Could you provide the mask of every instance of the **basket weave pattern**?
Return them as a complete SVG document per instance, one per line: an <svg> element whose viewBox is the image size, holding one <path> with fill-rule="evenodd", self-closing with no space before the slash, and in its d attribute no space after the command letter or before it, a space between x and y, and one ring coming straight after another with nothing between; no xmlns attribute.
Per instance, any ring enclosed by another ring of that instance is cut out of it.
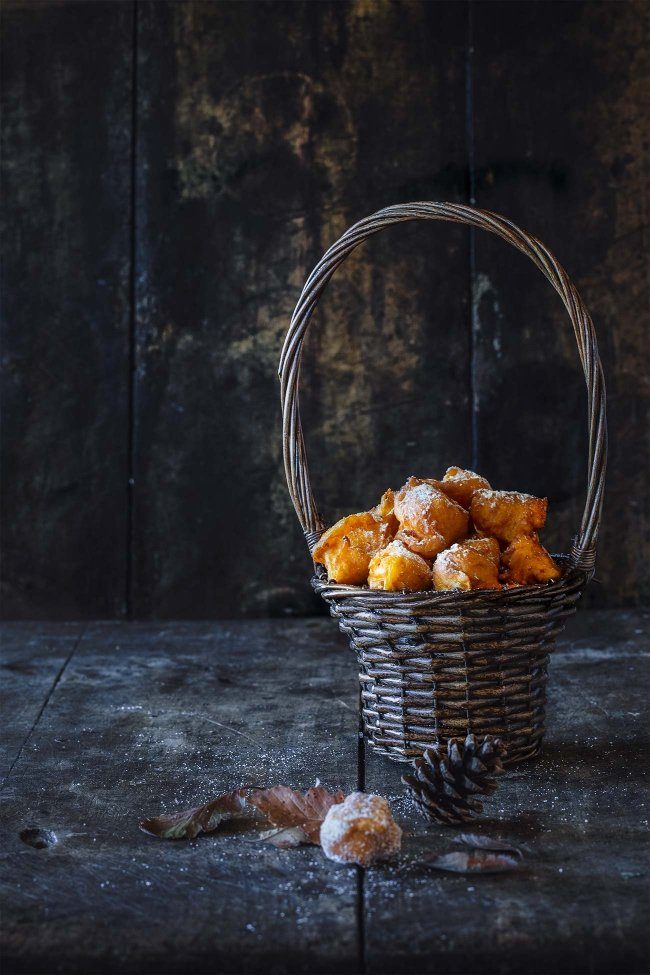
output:
<svg viewBox="0 0 650 975"><path fill-rule="evenodd" d="M375 606L359 594L341 595L343 587L328 584L325 578L314 578L314 588L323 596L357 654L360 671L362 709L366 733L375 750L398 760L418 756L430 744L456 736L493 734L505 739L510 763L535 755L543 738L548 654L566 618L573 612L585 584L585 573L575 570L555 584L528 590L451 593L378 594ZM387 606L385 598L389 594L403 597Z"/></svg>
<svg viewBox="0 0 650 975"><path fill-rule="evenodd" d="M320 566L311 584L326 601L356 653L360 671L362 713L366 735L375 750L397 760L410 760L433 744L455 736L495 734L506 741L509 763L531 757L538 752L544 733L548 657L556 637L575 608L594 567L605 474L607 448L604 381L593 326L580 297L561 266L542 243L497 214L455 204L417 203L387 208L353 226L327 251L306 282L286 337L280 364L284 429L284 459L289 489L311 553L324 528L312 495L300 421L298 398L300 352L311 314L335 269L363 239L394 223L416 219L436 219L467 224L493 232L529 256L558 291L572 320L587 387L589 427L589 465L586 503L580 530L572 542L569 555L558 557L563 569L562 578L548 585L493 591L400 593L330 583Z"/></svg>

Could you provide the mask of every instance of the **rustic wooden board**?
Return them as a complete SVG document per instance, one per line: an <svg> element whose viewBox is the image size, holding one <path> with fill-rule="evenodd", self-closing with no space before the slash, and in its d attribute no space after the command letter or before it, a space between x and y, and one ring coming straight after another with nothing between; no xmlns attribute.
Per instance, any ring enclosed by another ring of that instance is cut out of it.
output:
<svg viewBox="0 0 650 975"><path fill-rule="evenodd" d="M644 779L650 741L643 713L648 691L647 659L650 613L582 613L574 620L551 665L547 739L542 757L510 770L478 823L475 831L530 846L526 869L519 875L471 877L439 873L420 866L398 872L393 866L367 871L364 886L365 952L367 973L454 973L560 975L641 973L647 970L648 944L646 914L648 882L644 851L648 825L647 796L644 803ZM412 835L405 846L411 859L455 849L454 836L474 829L428 826L407 799L397 804ZM396 800L405 794L399 780L404 767L367 752L365 764L365 788Z"/></svg>
<svg viewBox="0 0 650 975"><path fill-rule="evenodd" d="M281 782L307 789L319 775L325 785L351 791L357 786L357 688L352 663L323 620L311 624L276 621L245 624L176 624L168 627L110 624L91 625L66 669L4 791L3 968L8 972L241 972L258 970L262 959L271 971L351 971L357 967L357 869L333 865L312 847L286 853L253 841L250 835L214 835L189 843L162 842L137 830L141 816L196 804L240 783L274 784ZM60 842L50 849L35 850L22 843L17 834L27 825L54 829ZM35 627L25 623L26 658Z"/></svg>
<svg viewBox="0 0 650 975"><path fill-rule="evenodd" d="M603 586L592 587L586 600L603 605L644 604L649 595L650 515L645 498L650 457L647 430L650 402L647 370L638 366L647 359L650 329L648 212L650 183L647 100L640 93L650 90L650 6L646 3L473 3L473 164L477 205L500 211L542 239L565 265L593 315L606 376L611 436L607 491L597 573ZM500 485L546 494L550 499L549 539L556 550L565 550L581 519L586 483L586 396L572 329L558 296L530 263L482 233L476 237L473 320L477 420L478 466Z"/></svg>
<svg viewBox="0 0 650 975"><path fill-rule="evenodd" d="M367 871L362 885L354 869L333 865L312 848L284 854L235 833L200 838L193 843L163 843L137 831L140 816L193 804L242 781L287 782L305 789L317 773L330 787L356 788L358 764L355 666L332 621L141 624L91 624L51 694L38 668L31 681L46 705L3 790L3 956L5 972L205 972L209 971L346 972L543 973L637 975L645 970L647 869L642 852L648 817L641 782L647 762L648 736L643 717L650 613L579 613L553 660L548 740L542 759L510 770L475 830L530 845L524 874L470 879L387 865ZM398 781L404 767L367 754L359 773L367 788L388 796L405 831L401 865L450 847L459 830L430 828L417 816ZM3 631L3 648L13 662L22 636L26 668L43 646L42 672L52 671L47 648L76 634L40 624L17 624ZM53 829L60 840L52 849L35 850L22 843L17 834L28 825Z"/></svg>
<svg viewBox="0 0 650 975"><path fill-rule="evenodd" d="M647 175L648 3L522 3L150 2L90 3L12 1L3 4L4 350L3 616L12 617L283 615L319 611L308 585L309 560L286 494L281 466L276 366L282 337L300 287L320 253L353 221L386 204L418 198L468 200L502 211L544 239L565 263L593 311L608 379L612 445L599 574L588 601L641 604L650 595L647 489L648 179ZM584 390L567 321L558 300L532 266L498 241L448 226L398 227L365 244L334 279L315 318L305 357L303 409L316 497L327 520L371 504L382 489L412 473L475 462L498 484L547 493L551 501L549 544L563 548L577 525L584 491Z"/></svg>
<svg viewBox="0 0 650 975"><path fill-rule="evenodd" d="M0 711L3 717L3 734L0 740L0 776L3 781L27 744L33 730L81 636L84 626L80 623L33 623L27 628L21 623L3 625L0 667Z"/></svg>
<svg viewBox="0 0 650 975"><path fill-rule="evenodd" d="M309 560L284 486L276 372L281 343L301 287L316 260L348 225L383 205L419 197L466 199L464 96L465 7L461 4L157 3L139 4L138 59L137 347L134 608L137 616L204 616L314 611L317 605L308 586ZM400 484L410 472L431 471L470 460L469 368L467 314L468 244L461 229L422 226L396 229L365 245L334 280L315 319L304 366L304 411L315 489L325 517L371 506L389 483Z"/></svg>
<svg viewBox="0 0 650 975"><path fill-rule="evenodd" d="M7 617L71 618L121 615L125 605L127 533L128 425L127 419L130 246L130 199L132 8L130 3L27 3L4 3L2 21L3 237L3 614Z"/></svg>

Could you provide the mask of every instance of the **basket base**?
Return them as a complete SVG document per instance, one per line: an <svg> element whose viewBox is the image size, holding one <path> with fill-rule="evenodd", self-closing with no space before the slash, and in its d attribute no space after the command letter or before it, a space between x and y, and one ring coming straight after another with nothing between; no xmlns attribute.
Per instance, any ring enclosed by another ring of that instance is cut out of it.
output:
<svg viewBox="0 0 650 975"><path fill-rule="evenodd" d="M407 654L387 668L385 658L377 661L376 654L367 651L359 655L362 710L365 737L373 751L395 760L409 761L422 755L425 750L435 744L446 744L450 738L463 739L471 733L478 741L488 735L502 740L507 750L505 763L512 764L534 757L539 751L544 737L548 659L552 644L546 639L541 646L527 647L524 652L486 653L485 647L478 651L455 650L441 655L431 651L425 656L423 647L418 647L417 668L413 663L414 658Z"/></svg>
<svg viewBox="0 0 650 975"><path fill-rule="evenodd" d="M420 757L426 749L439 744L446 744L446 739L435 739L418 749L412 749L399 753L376 744L364 729L364 740L373 752L395 762L404 764L412 762L414 758ZM507 755L503 760L503 764L508 766L531 760L539 756L542 750L543 738L543 732L537 742L524 744L510 748Z"/></svg>

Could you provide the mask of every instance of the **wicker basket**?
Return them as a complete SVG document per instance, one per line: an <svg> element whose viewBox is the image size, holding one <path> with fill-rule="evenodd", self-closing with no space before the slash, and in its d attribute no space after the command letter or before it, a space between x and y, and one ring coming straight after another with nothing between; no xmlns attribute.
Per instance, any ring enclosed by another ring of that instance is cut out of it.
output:
<svg viewBox="0 0 650 975"><path fill-rule="evenodd" d="M298 392L301 348L313 310L335 270L361 241L392 224L417 219L434 219L465 224L493 232L528 256L558 291L573 325L587 386L589 430L589 467L586 503L582 523L567 556L559 556L564 575L553 584L498 591L440 592L431 591L412 593L374 591L364 587L329 583L320 566L311 584L323 596L357 654L360 670L362 710L366 735L375 750L396 760L410 760L431 744L468 733L498 735L506 741L510 763L536 755L544 734L547 663L556 637L573 611L593 572L604 485L607 441L604 381L592 321L566 273L542 243L499 215L462 205L424 202L389 207L353 225L324 255L307 280L295 310L283 349L279 368L282 390L284 461L289 490L311 553L325 526L316 510L311 490L299 412Z"/></svg>

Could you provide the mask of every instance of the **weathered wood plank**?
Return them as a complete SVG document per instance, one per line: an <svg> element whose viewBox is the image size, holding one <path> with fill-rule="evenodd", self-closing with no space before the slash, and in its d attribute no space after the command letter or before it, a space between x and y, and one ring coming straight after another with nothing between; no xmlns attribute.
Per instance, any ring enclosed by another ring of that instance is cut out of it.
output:
<svg viewBox="0 0 650 975"><path fill-rule="evenodd" d="M3 613L5 617L71 618L120 615L124 609L126 576L127 488L127 412L130 239L129 209L131 116L132 10L131 3L4 3L2 20L3 232Z"/></svg>
<svg viewBox="0 0 650 975"><path fill-rule="evenodd" d="M27 740L45 704L83 631L83 623L34 623L3 624L0 633L0 711L3 717L3 733L0 742L0 776L3 781Z"/></svg>
<svg viewBox="0 0 650 975"><path fill-rule="evenodd" d="M167 844L142 836L134 825L142 813L194 803L242 780L287 781L305 788L319 771L327 785L356 786L356 682L352 663L329 619L290 623L172 624L168 626L99 624L89 630L60 681L5 789L4 971L253 971L263 962L275 971L357 971L354 871L333 866L313 850L283 854L233 834L204 838L192 844ZM647 941L643 908L646 879L641 862L641 835L647 824L641 789L648 734L641 720L650 614L579 613L553 662L548 745L541 760L510 771L476 830L530 844L532 850L524 876L470 879L383 867L365 874L365 951L367 972L614 972L626 975L643 970ZM406 801L394 806L406 828L405 859L448 849L457 830L428 828ZM401 767L369 755L366 760L366 788L399 800ZM25 826L51 827L60 837L57 847L38 851L22 845L17 834ZM24 623L25 660L31 657L35 629ZM43 628L45 646L63 634ZM20 624L8 631L12 640L20 641Z"/></svg>
<svg viewBox="0 0 650 975"><path fill-rule="evenodd" d="M194 804L238 783L286 783L306 789L319 775L325 785L351 790L357 785L357 687L351 659L336 639L329 619L300 623L276 621L243 624L91 625L63 676L5 789L2 845L4 852L3 968L6 972L203 972L228 971L323 972L355 970L358 959L356 869L333 865L312 847L286 853L250 840L250 835L214 835L190 843L161 842L138 831L141 816ZM17 834L27 825L54 829L60 842L51 849L35 850L23 844Z"/></svg>
<svg viewBox="0 0 650 975"><path fill-rule="evenodd" d="M125 608L127 525L130 231L137 231L136 524L134 609L138 615L255 614L313 611L307 558L282 482L275 368L282 335L301 283L320 253L351 221L387 203L416 198L465 199L469 157L478 204L501 210L547 240L572 273L596 319L609 387L612 447L599 572L605 585L589 590L591 602L640 602L648 597L647 423L648 243L647 87L649 6L645 3L329 3L141 3L139 32L138 187L135 229L130 222L133 11L131 3L19 2L3 4L4 330L3 436L4 616L118 616ZM304 367L304 408L315 489L326 518L370 504L381 489L412 471L470 462L468 246L461 229L396 228L366 245L334 281L317 316ZM579 518L584 482L584 393L568 323L557 298L524 259L481 234L474 255L473 377L476 406L477 462L498 483L547 493L551 499L549 542L564 547ZM473 52L469 58L473 135L466 146L465 66L467 9L473 17Z"/></svg>
<svg viewBox="0 0 650 975"><path fill-rule="evenodd" d="M650 522L645 485L650 461L647 428L650 403L647 369L638 367L647 358L650 329L648 212L650 200L647 95L650 84L650 6L646 3L487 3L473 4L473 86L474 153L477 205L500 211L541 238L559 256L588 305L595 322L608 388L610 458L598 571L602 585L591 587L586 601L606 605L645 604L650 590ZM542 493L550 498L548 537L554 548L566 550L580 522L586 482L586 396L572 330L558 296L528 261L482 234L477 236L474 289L474 333L479 467L499 485Z"/></svg>
<svg viewBox="0 0 650 975"><path fill-rule="evenodd" d="M473 830L531 846L522 875L470 877L441 874L421 868L400 871L387 867L366 872L364 893L367 973L499 973L619 974L645 972L648 954L646 911L648 885L644 854L648 822L643 793L649 742L647 723L641 719L648 692L647 659L650 613L579 613L554 657L551 670L547 741L540 759L510 769ZM408 799L398 804L411 835L406 847L411 858L454 849L453 837L468 829L427 826ZM404 767L367 753L365 788L396 799L405 794L399 780Z"/></svg>
<svg viewBox="0 0 650 975"><path fill-rule="evenodd" d="M276 369L282 339L303 282L321 254L352 222L387 204L417 198L466 198L464 95L465 4L395 4L382 0L374 4L304 3L144 3L140 5L138 84L138 239L135 539L135 614L174 617L312 612L316 604L308 586L309 560L283 483ZM446 464L469 462L468 243L463 230L428 226L396 229L372 241L339 272L316 315L304 365L304 416L317 499L328 521L343 511L370 507L389 483L400 484L410 472L443 470Z"/></svg>

